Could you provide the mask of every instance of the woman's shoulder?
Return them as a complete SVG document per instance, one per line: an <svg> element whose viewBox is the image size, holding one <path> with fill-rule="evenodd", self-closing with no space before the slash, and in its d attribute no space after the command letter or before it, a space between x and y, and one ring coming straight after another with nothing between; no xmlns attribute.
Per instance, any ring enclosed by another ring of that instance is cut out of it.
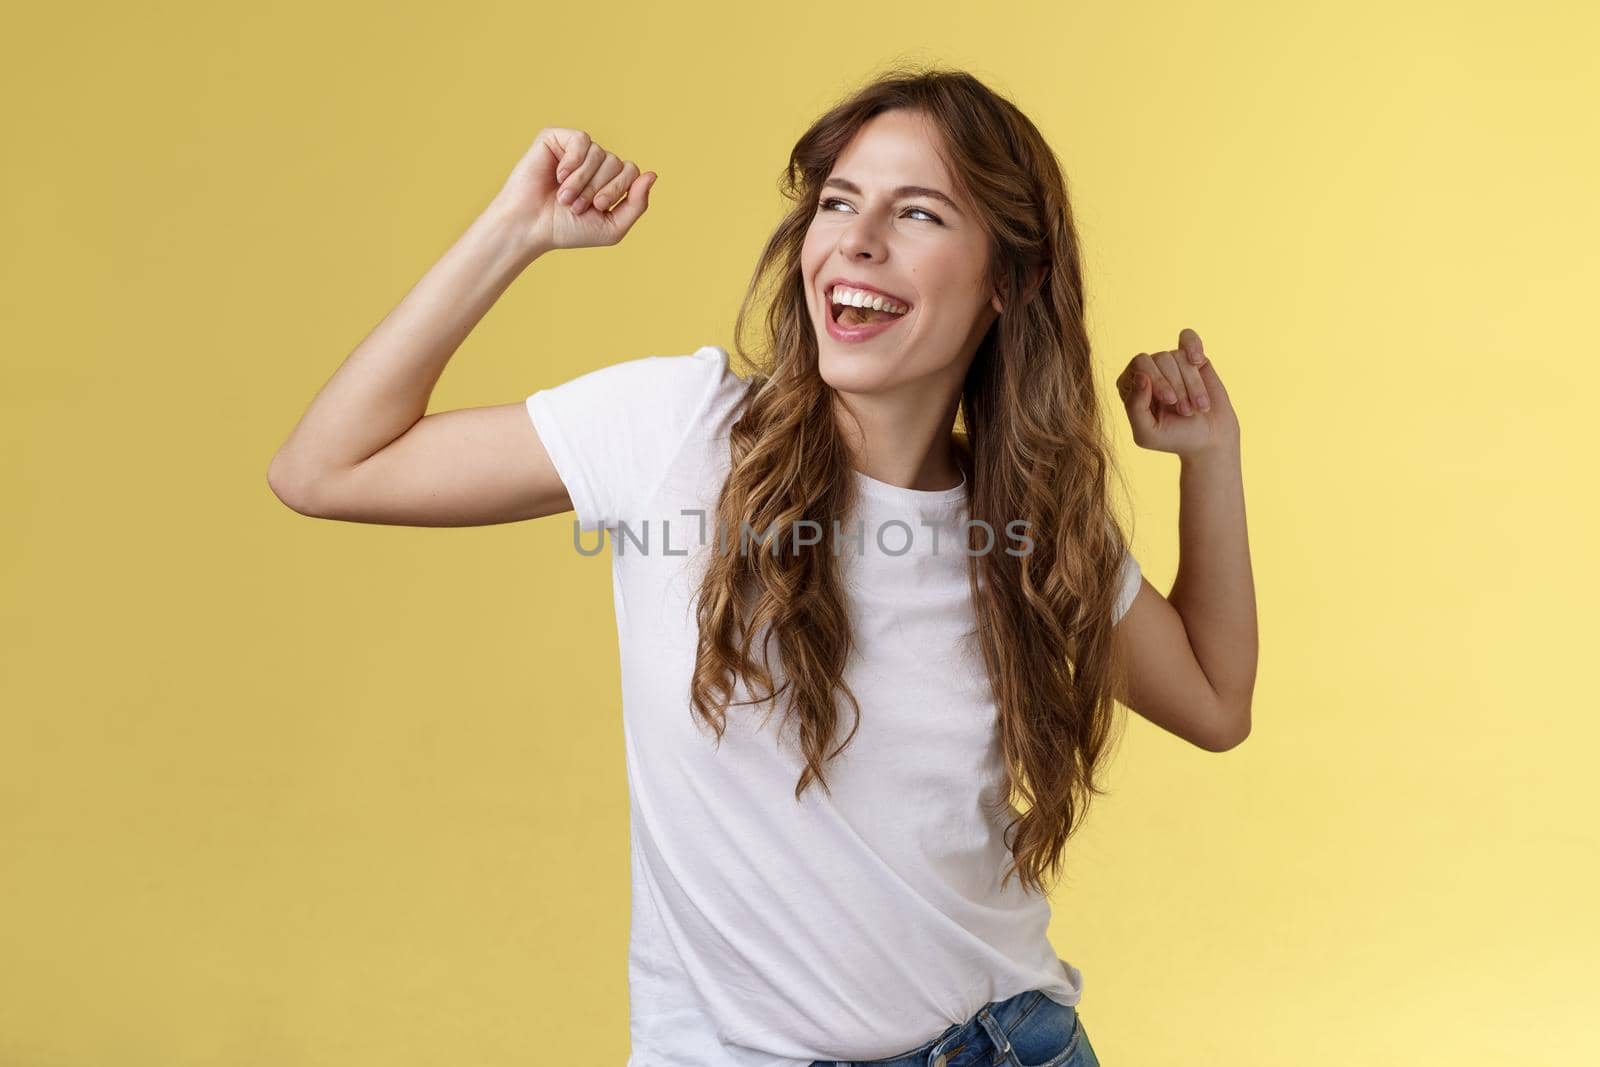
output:
<svg viewBox="0 0 1600 1067"><path fill-rule="evenodd" d="M537 391L527 398L526 407L587 529L635 514L673 467L701 453L725 436L740 410L749 382L731 369L728 352L719 345L704 345L687 354L638 356L608 363L564 382Z"/></svg>
<svg viewBox="0 0 1600 1067"><path fill-rule="evenodd" d="M640 433L655 425L662 428L687 426L696 415L744 394L749 382L732 369L727 351L718 345L703 345L690 353L642 355L610 362L534 394L529 402L564 406L580 419L621 421Z"/></svg>
<svg viewBox="0 0 1600 1067"><path fill-rule="evenodd" d="M728 416L738 412L748 400L758 380L756 376L736 370L726 349L719 345L707 344L685 356L654 357L665 364L655 369L667 381L666 388L676 391L687 402L686 421L689 425L713 429L723 428Z"/></svg>
<svg viewBox="0 0 1600 1067"><path fill-rule="evenodd" d="M594 373L607 377L609 386L642 402L677 409L687 416L695 408L710 408L725 400L742 397L751 383L750 378L735 372L727 351L721 345L707 344L687 354L639 356L603 367Z"/></svg>

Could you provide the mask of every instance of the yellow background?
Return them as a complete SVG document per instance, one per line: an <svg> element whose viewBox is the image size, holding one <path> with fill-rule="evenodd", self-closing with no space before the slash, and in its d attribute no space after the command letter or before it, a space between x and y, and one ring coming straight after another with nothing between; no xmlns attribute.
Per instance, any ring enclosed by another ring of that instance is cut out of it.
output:
<svg viewBox="0 0 1600 1067"><path fill-rule="evenodd" d="M736 303L779 206L775 183L793 140L820 111L895 57L966 67L1018 102L1054 144L1069 174L1089 267L1092 329L1137 508L1136 554L1159 589L1176 571L1177 461L1134 446L1108 380L1136 353L1173 347L1182 326L1198 329L1239 409L1262 639L1253 735L1239 750L1211 755L1133 719L1056 898L1055 945L1085 973L1083 1020L1106 1065L1572 1064L1600 1059L1596 804L1594 392L1596 17L1587 4L972 4L923 1L858 8L770 5L34 5L9 14L3 78L4 576L0 734L0 1060L6 1067L623 1064L627 1036L627 812L608 563L570 550L570 517L466 530L314 522L279 504L266 485L266 464L318 387L478 213L543 125L573 125L661 176L648 214L619 247L558 253L533 265L463 345L429 410L507 402L614 360L730 343Z"/></svg>

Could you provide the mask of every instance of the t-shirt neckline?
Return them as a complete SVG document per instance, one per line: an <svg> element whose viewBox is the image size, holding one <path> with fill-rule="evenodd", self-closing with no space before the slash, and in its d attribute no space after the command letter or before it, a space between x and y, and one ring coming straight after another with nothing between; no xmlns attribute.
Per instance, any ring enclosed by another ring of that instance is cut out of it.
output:
<svg viewBox="0 0 1600 1067"><path fill-rule="evenodd" d="M918 490L894 485L871 477L857 470L852 470L857 484L863 494L891 503L942 506L963 502L967 494L967 475L962 470L962 480L956 487L940 490Z"/></svg>

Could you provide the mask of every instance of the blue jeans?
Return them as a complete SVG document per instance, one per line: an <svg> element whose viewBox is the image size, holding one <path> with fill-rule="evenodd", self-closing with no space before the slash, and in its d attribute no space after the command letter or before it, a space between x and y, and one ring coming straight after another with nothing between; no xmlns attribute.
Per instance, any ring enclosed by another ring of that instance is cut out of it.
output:
<svg viewBox="0 0 1600 1067"><path fill-rule="evenodd" d="M1034 989L1001 1001L990 1002L964 1023L953 1025L929 1042L896 1056L868 1061L814 1061L812 1067L1011 1067L1100 1067L1075 1007L1061 1005Z"/></svg>

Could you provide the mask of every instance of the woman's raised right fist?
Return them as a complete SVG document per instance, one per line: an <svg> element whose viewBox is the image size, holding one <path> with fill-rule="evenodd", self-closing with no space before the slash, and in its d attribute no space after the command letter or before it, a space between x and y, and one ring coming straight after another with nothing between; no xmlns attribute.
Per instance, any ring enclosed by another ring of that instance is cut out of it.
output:
<svg viewBox="0 0 1600 1067"><path fill-rule="evenodd" d="M632 161L625 162L596 143L582 130L551 127L541 130L530 149L516 165L496 199L513 225L525 228L524 234L538 251L613 245L620 241L648 207L649 192L657 178L655 172L641 172Z"/></svg>

